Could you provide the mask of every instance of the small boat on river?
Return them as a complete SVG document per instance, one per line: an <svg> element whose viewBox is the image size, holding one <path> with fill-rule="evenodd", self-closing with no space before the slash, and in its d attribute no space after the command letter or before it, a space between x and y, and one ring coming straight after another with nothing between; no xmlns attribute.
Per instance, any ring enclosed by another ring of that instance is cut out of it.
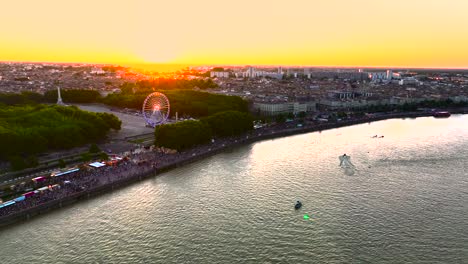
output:
<svg viewBox="0 0 468 264"><path fill-rule="evenodd" d="M295 205L295 209L297 210L301 208L302 207L302 203L299 201L297 201Z"/></svg>
<svg viewBox="0 0 468 264"><path fill-rule="evenodd" d="M438 112L434 112L433 115L434 117L439 118L447 118L451 116L450 112L444 111L440 111Z"/></svg>

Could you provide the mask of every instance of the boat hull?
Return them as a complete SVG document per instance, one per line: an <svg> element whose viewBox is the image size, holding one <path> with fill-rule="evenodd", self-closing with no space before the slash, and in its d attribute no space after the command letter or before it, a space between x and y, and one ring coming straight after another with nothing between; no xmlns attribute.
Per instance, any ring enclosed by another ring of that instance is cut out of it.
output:
<svg viewBox="0 0 468 264"><path fill-rule="evenodd" d="M433 117L438 118L447 118L451 116L452 115L448 112L435 112L433 115Z"/></svg>

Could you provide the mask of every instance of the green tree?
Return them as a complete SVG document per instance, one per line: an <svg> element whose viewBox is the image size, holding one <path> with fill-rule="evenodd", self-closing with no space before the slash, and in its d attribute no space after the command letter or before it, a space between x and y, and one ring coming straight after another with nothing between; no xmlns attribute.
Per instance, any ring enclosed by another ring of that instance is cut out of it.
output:
<svg viewBox="0 0 468 264"><path fill-rule="evenodd" d="M92 155L91 157L90 153L84 153L82 154L81 155L81 160L84 162L90 161L92 159Z"/></svg>
<svg viewBox="0 0 468 264"><path fill-rule="evenodd" d="M65 168L66 166L66 164L64 160L62 159L61 158L58 162L59 167L61 168Z"/></svg>
<svg viewBox="0 0 468 264"><path fill-rule="evenodd" d="M69 103L93 103L101 101L101 96L99 92L94 90L74 89L64 89L60 91L64 102ZM57 101L58 94L56 89L47 91L44 95L44 99L45 101L53 103Z"/></svg>
<svg viewBox="0 0 468 264"><path fill-rule="evenodd" d="M253 117L249 113L245 113L236 111L228 111L224 112L221 112L205 118L202 118L201 121L207 124L207 125L215 136L222 137L237 135L241 134L253 129Z"/></svg>
<svg viewBox="0 0 468 264"><path fill-rule="evenodd" d="M121 85L120 89L122 94L133 94L134 92L135 84L133 83L129 83L125 82L125 83Z"/></svg>
<svg viewBox="0 0 468 264"><path fill-rule="evenodd" d="M102 160L108 160L109 158L108 154L104 152L102 152L99 154L99 158Z"/></svg>
<svg viewBox="0 0 468 264"><path fill-rule="evenodd" d="M18 155L13 155L15 156L10 156L9 159L11 169L16 171L25 169L26 167L27 169L27 165L26 163L22 157Z"/></svg>
<svg viewBox="0 0 468 264"><path fill-rule="evenodd" d="M166 124L156 127L155 132L155 145L160 147L164 147L172 149L181 150L185 149L201 144L209 142L212 137L211 129L204 123L200 121L184 121L173 124Z"/></svg>
<svg viewBox="0 0 468 264"><path fill-rule="evenodd" d="M89 152L92 153L97 153L101 151L99 147L94 143L92 144L91 145L89 149Z"/></svg>
<svg viewBox="0 0 468 264"><path fill-rule="evenodd" d="M41 103L44 101L44 97L41 94L32 92L22 92L21 94L11 93L0 93L0 104L10 105L14 105L33 104Z"/></svg>
<svg viewBox="0 0 468 264"><path fill-rule="evenodd" d="M0 108L0 159L6 159L10 156L28 156L52 149L70 148L86 144L90 142L94 142L104 137L110 129L120 129L121 121L113 115L105 113L94 113L83 111L75 107L66 107L55 105L24 105L22 106L6 106Z"/></svg>
<svg viewBox="0 0 468 264"><path fill-rule="evenodd" d="M248 112L248 102L237 96L228 96L190 90L163 90L162 92L168 97L171 107L171 113L179 112L179 116L203 117L226 111L231 111ZM138 92L134 94L126 94L122 93L116 94L110 94L103 99L103 103L122 108L127 108L140 109L145 99L151 91L146 91L144 92Z"/></svg>
<svg viewBox="0 0 468 264"><path fill-rule="evenodd" d="M25 160L26 166L29 167L37 167L39 164L37 157L34 155L29 155Z"/></svg>

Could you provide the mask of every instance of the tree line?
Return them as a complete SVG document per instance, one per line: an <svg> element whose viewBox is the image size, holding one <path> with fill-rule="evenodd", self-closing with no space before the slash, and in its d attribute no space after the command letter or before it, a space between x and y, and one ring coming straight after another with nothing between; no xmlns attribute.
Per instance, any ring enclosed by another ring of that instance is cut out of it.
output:
<svg viewBox="0 0 468 264"><path fill-rule="evenodd" d="M178 112L180 117L186 116L195 117L199 117L208 116L216 113L230 110L244 112L248 112L248 103L240 97L221 95L198 91L190 90L158 90L166 95L170 101L171 111L171 116ZM62 98L65 103L102 103L121 108L130 108L140 110L145 98L154 90L143 89L139 88L135 90L128 88L129 86L124 87L121 93L115 93L102 97L98 91L73 89L61 91ZM55 103L57 100L57 91L51 90L42 95L38 93L28 92L24 92L20 94L0 93L0 104L13 105L21 105L47 103Z"/></svg>
<svg viewBox="0 0 468 264"><path fill-rule="evenodd" d="M202 144L208 143L211 139L239 135L253 129L253 118L250 114L236 111L225 111L197 120L192 120L180 122L172 124L166 124L155 127L155 146L164 147L178 150L178 151L190 148Z"/></svg>
<svg viewBox="0 0 468 264"><path fill-rule="evenodd" d="M41 104L42 103L53 103L57 102L58 95L56 90L50 90L43 94L33 92L11 93L0 93L0 104L11 105ZM61 90L61 96L64 102L75 103L90 103L99 102L102 98L99 92L94 90L74 89L67 89L65 90Z"/></svg>
<svg viewBox="0 0 468 264"><path fill-rule="evenodd" d="M199 117L208 116L220 112L232 110L242 112L248 112L248 102L239 97L220 95L209 93L190 90L161 90L169 99L172 117L177 112L180 117L184 116ZM110 94L101 101L105 104L122 108L126 108L141 109L144 100L148 94L153 91L147 91L149 92L125 93L118 93Z"/></svg>
<svg viewBox="0 0 468 264"><path fill-rule="evenodd" d="M23 158L31 157L38 153L44 152L51 149L65 149L78 146L99 140L106 136L107 132L111 129L119 130L121 126L121 121L114 115L106 113L94 113L81 110L74 106L67 107L55 105L40 105L8 106L0 107L0 150L0 159L13 161Z"/></svg>

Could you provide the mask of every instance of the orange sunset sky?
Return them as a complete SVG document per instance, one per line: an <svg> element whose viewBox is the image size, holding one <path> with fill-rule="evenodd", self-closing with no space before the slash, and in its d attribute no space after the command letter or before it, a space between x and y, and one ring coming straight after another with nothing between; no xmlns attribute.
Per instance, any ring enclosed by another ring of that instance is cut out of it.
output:
<svg viewBox="0 0 468 264"><path fill-rule="evenodd" d="M120 1L98 0L17 0L13 1L1 0L0 31L0 61L31 61L109 63L127 64L135 63L212 64L251 64L329 66L371 66L468 68L468 0L301 0L287 1L239 0L233 1L211 0L124 0Z"/></svg>

